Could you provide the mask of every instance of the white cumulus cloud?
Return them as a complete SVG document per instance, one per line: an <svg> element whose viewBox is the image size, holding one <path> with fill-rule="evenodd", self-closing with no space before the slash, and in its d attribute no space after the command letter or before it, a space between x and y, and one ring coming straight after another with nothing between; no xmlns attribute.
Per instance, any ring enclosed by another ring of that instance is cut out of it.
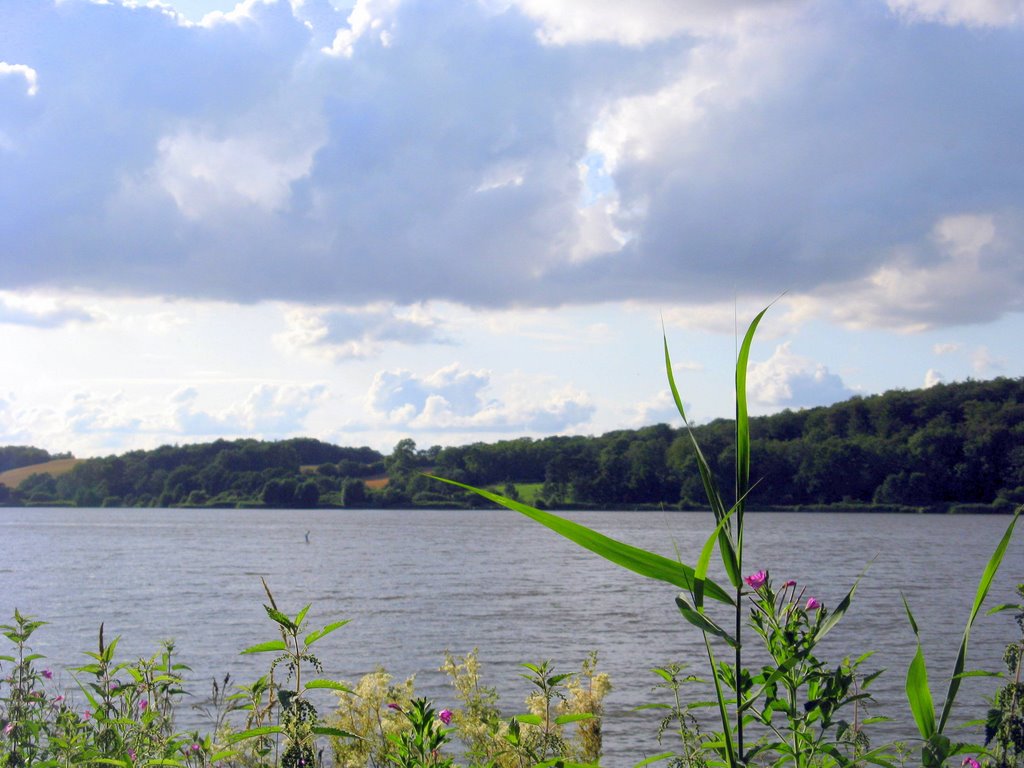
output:
<svg viewBox="0 0 1024 768"><path fill-rule="evenodd" d="M829 371L827 367L808 358L793 353L790 341L776 347L771 357L763 362L755 362L750 365L748 379L748 392L752 400L763 407L772 408L785 407L800 408L827 405L846 399L855 393L844 384L841 377Z"/></svg>

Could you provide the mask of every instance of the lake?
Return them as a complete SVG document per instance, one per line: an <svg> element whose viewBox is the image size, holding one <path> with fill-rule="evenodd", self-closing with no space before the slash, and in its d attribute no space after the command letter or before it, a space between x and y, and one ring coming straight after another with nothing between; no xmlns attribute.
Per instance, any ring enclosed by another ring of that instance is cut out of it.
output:
<svg viewBox="0 0 1024 768"><path fill-rule="evenodd" d="M657 715L631 710L652 699L650 668L679 660L704 673L701 635L682 620L672 602L677 590L624 571L513 512L502 510L288 510L0 509L0 621L9 618L15 608L51 623L36 632L33 647L57 670L83 663L85 650L94 650L100 621L108 638L121 634L120 659L155 654L161 639L175 638L179 659L192 667L188 688L198 701L208 692L210 678L229 672L236 681L250 682L265 671L266 657L239 655L240 649L278 636L262 610L264 576L281 608L292 614L311 601L310 628L347 617L352 622L316 645L327 676L352 682L381 663L399 679L415 673L418 691L446 707L456 704L446 678L437 671L446 649L458 655L477 647L486 682L498 687L507 714L519 713L529 688L517 664L553 659L557 671L575 671L588 652L595 649L615 688L606 701L605 766L628 766L657 751ZM848 615L826 640L826 659L876 650L866 669L888 668L873 687L878 702L873 711L896 719L874 733L908 739L915 735L901 690L915 644L899 596L905 594L921 627L934 697L940 701L981 571L1009 521L1007 517L846 514L747 513L745 573L768 567L777 583L792 577L828 607L836 605L871 559ZM693 564L711 527L711 513L579 512L568 516L613 537L672 557L676 546L684 561ZM1011 612L979 618L973 631L967 668L1000 669L1004 645L1017 636ZM1018 530L986 606L1014 600L1013 585L1024 580L1024 547ZM982 714L994 680L972 679L965 684L955 722ZM69 672L57 676L70 687Z"/></svg>

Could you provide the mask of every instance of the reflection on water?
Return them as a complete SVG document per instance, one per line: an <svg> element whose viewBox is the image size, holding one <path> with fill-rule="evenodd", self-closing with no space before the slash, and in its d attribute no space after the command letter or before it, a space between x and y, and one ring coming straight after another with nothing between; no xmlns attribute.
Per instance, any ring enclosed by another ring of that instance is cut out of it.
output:
<svg viewBox="0 0 1024 768"><path fill-rule="evenodd" d="M528 684L518 676L520 662L553 659L561 672L573 669L594 649L615 687L607 702L605 765L627 766L656 750L656 716L631 709L651 699L652 667L683 660L702 672L701 638L675 612L673 587L649 582L574 547L546 529L508 511L353 511L0 509L0 539L5 545L0 577L0 612L8 618L15 607L52 623L37 632L35 648L60 667L82 663L81 652L93 648L101 620L107 636L122 635L121 658L154 654L161 639L175 638L180 658L193 668L190 688L200 699L214 675L249 681L261 674L265 659L237 655L240 649L276 636L260 605L265 599L259 577L265 577L282 609L293 611L312 601L311 624L347 618L352 622L317 645L328 676L351 681L382 664L398 677L417 675L417 690L450 707L455 702L439 667L446 649L460 655L477 646L487 681L497 685L508 713L519 712ZM878 713L895 717L885 736L910 738L912 729L902 696L903 680L914 646L899 596L905 593L922 628L934 696L941 697L980 573L1009 519L977 517L749 513L745 573L767 567L776 579L794 578L827 605L835 605L871 559L850 613L827 640L828 656L877 650L868 667L889 669L874 685ZM570 516L611 536L672 556L676 548L692 564L710 528L708 514L587 512ZM1009 614L980 619L973 633L968 667L996 668L1015 627ZM989 604L1012 600L1014 583L1024 580L1024 551L1019 534L1011 545ZM979 716L993 681L967 680L959 700Z"/></svg>

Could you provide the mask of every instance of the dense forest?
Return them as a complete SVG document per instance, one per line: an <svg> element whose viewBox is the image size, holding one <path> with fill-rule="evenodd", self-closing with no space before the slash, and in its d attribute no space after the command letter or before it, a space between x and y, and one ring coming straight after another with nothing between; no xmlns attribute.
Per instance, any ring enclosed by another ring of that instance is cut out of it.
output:
<svg viewBox="0 0 1024 768"><path fill-rule="evenodd" d="M421 449L410 439L401 440L388 456L369 448L345 448L306 438L270 442L247 439L156 449L82 461L62 475L33 474L12 489L0 484L0 504L100 506L266 506L270 507L475 505L479 498L425 477L426 472L520 496L538 506L566 508L702 507L704 495L690 439L685 430L661 424L640 429L615 431L597 437L565 436ZM752 508L841 506L874 509L920 508L935 511L1008 511L1024 500L1024 379L998 378L855 398L835 405L752 418L752 478L759 480L747 504ZM729 420L715 420L692 430L724 489L731 484L735 425ZM0 447L0 468L27 466L59 457L34 448Z"/></svg>

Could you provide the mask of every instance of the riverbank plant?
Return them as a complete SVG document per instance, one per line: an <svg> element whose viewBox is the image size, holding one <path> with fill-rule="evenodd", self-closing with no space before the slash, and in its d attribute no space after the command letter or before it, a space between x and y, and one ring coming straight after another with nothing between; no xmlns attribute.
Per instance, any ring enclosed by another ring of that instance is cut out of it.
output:
<svg viewBox="0 0 1024 768"><path fill-rule="evenodd" d="M732 768L752 765L793 766L893 765L894 756L886 746L872 748L865 726L872 721L858 718L858 711L870 698L867 690L875 674L860 675L859 665L870 657L870 651L831 665L818 657L816 647L849 610L857 583L830 609L788 580L776 590L764 565L753 571L744 564L744 517L747 499L757 483L751 483L751 444L747 392L747 371L752 342L767 308L756 315L739 345L735 370L735 448L733 500L729 504L695 436L676 385L667 339L663 338L665 368L670 391L689 436L703 488L713 515L713 528L693 566L607 537L582 525L498 494L446 478L434 478L477 494L538 522L578 545L622 567L681 589L674 600L682 617L702 634L714 696L709 705L716 713L717 730L696 739L681 731L684 747L699 746L700 757L688 760ZM938 720L935 715L920 642L908 669L906 688L909 706L920 734L920 762L926 768L945 765L947 758L982 747L951 741L944 733L963 676L970 674L965 667L970 631L1000 565L1020 512L1018 508L982 575ZM744 660L744 628L754 631L769 662L758 669L747 669ZM728 583L720 586L707 575L716 548ZM682 765L678 754L666 752L641 764L667 759ZM907 605L907 615L916 636L918 628Z"/></svg>

